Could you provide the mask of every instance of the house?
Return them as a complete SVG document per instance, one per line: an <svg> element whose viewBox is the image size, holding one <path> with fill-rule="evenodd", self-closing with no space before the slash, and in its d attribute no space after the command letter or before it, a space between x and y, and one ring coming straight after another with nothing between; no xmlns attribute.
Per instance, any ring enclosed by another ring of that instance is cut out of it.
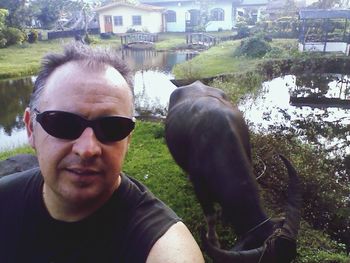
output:
<svg viewBox="0 0 350 263"><path fill-rule="evenodd" d="M261 13L266 7L268 0L214 0L208 1L186 0L141 0L142 4L134 4L116 2L97 8L96 11L99 15L100 29L101 33L109 32L118 33L124 33L131 28L140 31L147 31L151 33L166 32L186 32L200 30L210 31L231 30L236 24L238 15L248 15L254 22L259 21ZM208 15L209 21L202 22L204 12ZM204 23L206 28L201 28Z"/></svg>
<svg viewBox="0 0 350 263"><path fill-rule="evenodd" d="M100 33L125 33L129 30L141 31L145 31L151 33L165 32L164 13L165 9L163 7L147 5L148 4L134 4L115 2L95 9L99 17Z"/></svg>
<svg viewBox="0 0 350 263"><path fill-rule="evenodd" d="M248 13L253 16L253 20L257 21L259 19L261 11L266 7L268 0L217 0L207 1L185 0L141 0L142 3L166 8L165 17L165 27L167 32L184 32L197 30L201 23L201 17L203 10L207 11L209 17L209 21L206 25L205 30L207 31L230 30L236 25L237 17L240 14Z"/></svg>

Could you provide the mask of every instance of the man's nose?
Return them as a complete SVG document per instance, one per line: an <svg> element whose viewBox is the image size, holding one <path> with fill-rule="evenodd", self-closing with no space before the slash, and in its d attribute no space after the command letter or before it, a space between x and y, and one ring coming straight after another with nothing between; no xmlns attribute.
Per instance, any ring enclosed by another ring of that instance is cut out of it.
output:
<svg viewBox="0 0 350 263"><path fill-rule="evenodd" d="M87 159L101 155L102 151L100 143L96 137L92 128L88 127L83 131L83 132L79 138L75 140L72 151L83 159Z"/></svg>

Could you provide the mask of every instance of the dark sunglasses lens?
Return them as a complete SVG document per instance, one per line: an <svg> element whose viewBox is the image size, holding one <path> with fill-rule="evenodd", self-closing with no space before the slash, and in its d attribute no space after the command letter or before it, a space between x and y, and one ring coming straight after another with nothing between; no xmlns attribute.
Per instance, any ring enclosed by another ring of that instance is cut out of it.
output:
<svg viewBox="0 0 350 263"><path fill-rule="evenodd" d="M107 142L118 141L123 139L129 135L130 133L134 128L135 124L131 119L123 117L116 116L112 116L110 117L104 117L97 120L96 119L96 124L94 128L95 133L98 139L103 142Z"/></svg>
<svg viewBox="0 0 350 263"><path fill-rule="evenodd" d="M78 139L81 134L84 128L82 126L82 118L74 114L66 112L47 111L42 113L37 116L38 121L46 132L52 136L62 139Z"/></svg>

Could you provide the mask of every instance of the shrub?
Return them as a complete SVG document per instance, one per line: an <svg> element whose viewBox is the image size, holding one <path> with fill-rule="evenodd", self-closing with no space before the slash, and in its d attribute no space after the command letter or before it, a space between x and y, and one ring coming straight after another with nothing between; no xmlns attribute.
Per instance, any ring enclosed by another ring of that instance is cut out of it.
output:
<svg viewBox="0 0 350 263"><path fill-rule="evenodd" d="M0 31L0 48L2 48L6 47L7 41L7 40L3 32L4 31Z"/></svg>
<svg viewBox="0 0 350 263"><path fill-rule="evenodd" d="M98 41L96 39L88 34L87 33L84 37L84 43L89 44L87 45L94 44Z"/></svg>
<svg viewBox="0 0 350 263"><path fill-rule="evenodd" d="M7 41L6 46L14 45L15 44L19 44L23 43L26 39L26 34L25 34L20 30L16 28L10 27L6 28L3 31L4 36Z"/></svg>
<svg viewBox="0 0 350 263"><path fill-rule="evenodd" d="M277 58L286 57L286 53L282 48L276 47L272 47L270 51L265 54L264 58Z"/></svg>
<svg viewBox="0 0 350 263"><path fill-rule="evenodd" d="M126 32L127 33L134 33L139 31L133 28L129 28Z"/></svg>
<svg viewBox="0 0 350 263"><path fill-rule="evenodd" d="M108 33L110 32L106 33L100 33L100 38L103 39L111 39L112 37L112 33Z"/></svg>
<svg viewBox="0 0 350 263"><path fill-rule="evenodd" d="M278 19L273 21L262 21L258 22L252 30L256 32L264 32L271 35L276 38L297 38L299 34L300 23L297 17L282 17Z"/></svg>
<svg viewBox="0 0 350 263"><path fill-rule="evenodd" d="M281 153L289 157L295 165L301 179L303 202L303 218L315 228L324 230L333 238L345 244L349 243L350 235L350 216L349 203L346 199L350 193L346 183L338 182L341 180L336 176L340 172L338 169L338 160L329 159L323 150L316 150L309 145L300 143L295 135L283 135L277 132L268 135L254 134L252 138L253 152L256 160L262 159L266 166L266 173L263 178L259 181L265 189L269 189L269 194L265 196L270 204L274 203L280 208L283 204L283 191L287 186L287 179L282 173L283 167L278 159L271 158L271 155L276 152Z"/></svg>
<svg viewBox="0 0 350 263"><path fill-rule="evenodd" d="M28 35L28 42L30 43L34 43L38 41L38 35L39 35L37 30L33 29L31 29Z"/></svg>
<svg viewBox="0 0 350 263"><path fill-rule="evenodd" d="M250 35L250 30L246 22L240 22L236 24L237 28L237 38L239 39L247 37Z"/></svg>
<svg viewBox="0 0 350 263"><path fill-rule="evenodd" d="M0 37L0 48L2 48L6 47L7 40L3 38Z"/></svg>
<svg viewBox="0 0 350 263"><path fill-rule="evenodd" d="M259 36L254 36L242 41L240 47L237 48L235 54L240 56L243 55L250 57L257 58L262 57L268 52L272 49L269 43L265 41L263 37Z"/></svg>

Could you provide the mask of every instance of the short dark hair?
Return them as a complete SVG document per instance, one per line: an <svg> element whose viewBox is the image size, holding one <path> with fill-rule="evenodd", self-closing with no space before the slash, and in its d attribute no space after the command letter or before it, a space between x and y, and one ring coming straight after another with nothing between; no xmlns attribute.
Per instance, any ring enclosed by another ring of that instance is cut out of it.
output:
<svg viewBox="0 0 350 263"><path fill-rule="evenodd" d="M132 95L133 93L133 74L131 70L123 60L119 56L116 51L109 48L105 48L99 47L95 48L76 42L65 45L63 53L49 53L42 58L41 69L35 81L33 91L30 100L29 107L32 112L34 108L37 108L39 99L45 87L47 80L54 70L65 63L73 61L84 61L86 65L93 67L96 66L109 65L116 69L125 79L131 90Z"/></svg>

